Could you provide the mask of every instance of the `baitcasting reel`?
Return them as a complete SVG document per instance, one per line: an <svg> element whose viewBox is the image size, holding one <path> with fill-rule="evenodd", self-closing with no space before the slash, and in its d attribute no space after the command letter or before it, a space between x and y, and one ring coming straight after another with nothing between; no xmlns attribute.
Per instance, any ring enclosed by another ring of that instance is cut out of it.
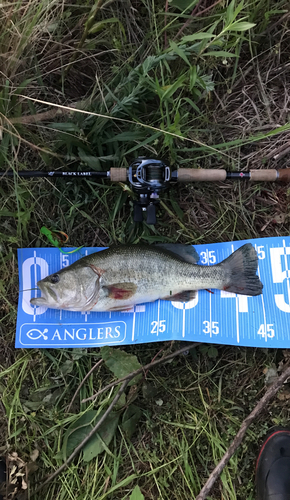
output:
<svg viewBox="0 0 290 500"><path fill-rule="evenodd" d="M169 182L171 179L170 167L165 164L161 160L147 159L144 157L138 157L130 166L128 170L128 179L134 192L139 195L139 200L134 202L134 222L143 222L143 212L147 212L147 216L146 220L148 224L156 224L156 207L159 202L159 193L169 187Z"/></svg>

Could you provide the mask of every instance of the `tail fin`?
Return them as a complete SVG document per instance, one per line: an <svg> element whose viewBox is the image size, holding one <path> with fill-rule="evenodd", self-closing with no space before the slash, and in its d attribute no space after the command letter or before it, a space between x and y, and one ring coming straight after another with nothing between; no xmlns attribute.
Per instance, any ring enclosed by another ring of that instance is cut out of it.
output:
<svg viewBox="0 0 290 500"><path fill-rule="evenodd" d="M238 294L254 296L258 295L262 293L263 285L256 273L258 265L258 259L256 250L249 242L241 247L221 263L225 270L227 278L227 281L224 290Z"/></svg>

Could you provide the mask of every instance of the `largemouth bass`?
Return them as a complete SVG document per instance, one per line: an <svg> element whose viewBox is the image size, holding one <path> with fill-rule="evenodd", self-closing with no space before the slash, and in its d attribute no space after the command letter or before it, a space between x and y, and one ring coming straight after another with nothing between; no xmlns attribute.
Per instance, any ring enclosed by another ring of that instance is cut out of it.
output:
<svg viewBox="0 0 290 500"><path fill-rule="evenodd" d="M256 274L258 262L257 254L252 244L248 243L240 248L219 264L210 266L201 266L196 264L199 258L193 247L189 247L195 254L181 245L171 246L169 250L160 246L142 246L137 245L113 247L87 256L80 259L71 265L53 274L38 282L38 286L42 293L41 297L31 299L31 304L53 308L74 311L114 311L127 309L137 304L155 301L159 299L175 301L187 301L194 297L196 290L213 288L235 293L253 296L261 294L263 286L259 278Z"/></svg>

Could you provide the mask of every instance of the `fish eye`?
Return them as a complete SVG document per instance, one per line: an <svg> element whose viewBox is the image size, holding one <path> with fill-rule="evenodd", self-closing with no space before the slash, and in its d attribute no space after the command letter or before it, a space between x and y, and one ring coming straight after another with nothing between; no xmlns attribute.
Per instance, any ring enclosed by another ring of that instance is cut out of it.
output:
<svg viewBox="0 0 290 500"><path fill-rule="evenodd" d="M55 274L51 276L50 280L52 284L54 284L58 283L60 279L59 274Z"/></svg>

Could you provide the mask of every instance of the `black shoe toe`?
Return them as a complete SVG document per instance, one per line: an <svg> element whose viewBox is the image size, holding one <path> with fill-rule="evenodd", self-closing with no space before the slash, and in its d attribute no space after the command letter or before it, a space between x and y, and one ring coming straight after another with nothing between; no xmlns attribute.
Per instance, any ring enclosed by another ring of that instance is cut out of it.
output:
<svg viewBox="0 0 290 500"><path fill-rule="evenodd" d="M6 479L6 462L4 457L3 460L0 456L0 490L1 492L4 488ZM0 492L0 500L3 500L3 496Z"/></svg>
<svg viewBox="0 0 290 500"><path fill-rule="evenodd" d="M286 429L281 430L277 430L271 433L264 442L261 449L257 460L256 471L256 478L257 500L290 500L290 430Z"/></svg>

